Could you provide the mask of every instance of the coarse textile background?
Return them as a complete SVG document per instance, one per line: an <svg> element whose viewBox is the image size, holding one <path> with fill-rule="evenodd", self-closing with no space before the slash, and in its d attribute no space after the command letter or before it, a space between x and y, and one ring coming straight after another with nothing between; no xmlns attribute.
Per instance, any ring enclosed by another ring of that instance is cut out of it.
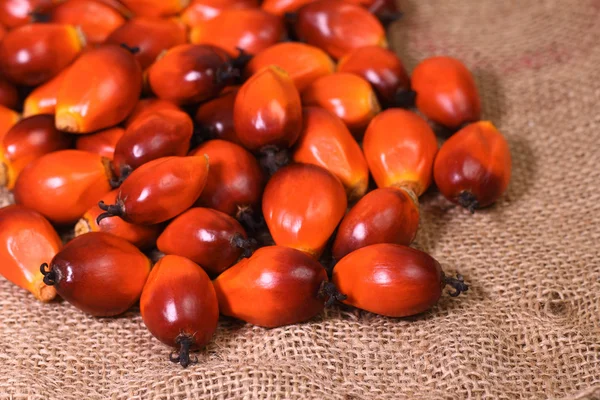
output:
<svg viewBox="0 0 600 400"><path fill-rule="evenodd" d="M230 320L222 321L213 342L199 356L199 363L185 370L166 361L170 350L153 338L144 326L136 309L116 319L93 319L82 314L65 302L44 305L0 278L0 398L133 399L241 398L246 399L457 399L468 398L509 399L600 399L600 0L547 0L507 1L485 0L402 1L405 17L390 29L390 43L411 70L424 57L445 54L460 58L474 71L483 100L484 117L493 121L509 140L513 158L513 177L508 192L496 206L471 215L432 192L423 197L421 229L415 245L436 257L450 274L460 270L472 287L465 297L451 298L446 295L432 311L412 319L390 319L336 306L309 323L267 330Z"/></svg>

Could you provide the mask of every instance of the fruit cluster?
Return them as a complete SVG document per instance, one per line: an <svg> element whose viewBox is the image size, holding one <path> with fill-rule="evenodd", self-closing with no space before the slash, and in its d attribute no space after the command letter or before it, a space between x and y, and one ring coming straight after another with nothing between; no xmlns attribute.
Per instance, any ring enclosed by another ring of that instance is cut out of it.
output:
<svg viewBox="0 0 600 400"><path fill-rule="evenodd" d="M211 341L220 313L264 327L277 327L309 320L335 301L393 318L425 312L438 301L446 284L454 287L453 296L468 289L461 277L446 276L437 261L425 253L409 247L419 226L419 198L434 182L444 197L473 211L494 203L507 188L511 170L510 154L506 141L490 122L480 120L480 99L472 75L462 63L448 56L424 59L409 77L400 59L387 48L385 25L400 16L393 1L380 0L215 0L28 0L0 2L0 184L13 191L17 204L0 209L0 274L46 303L58 295L82 311L95 316L116 316L139 302L144 323L155 337L178 350L170 359L187 367L192 361L189 352ZM454 133L440 148L432 124ZM55 228L74 230L75 237L64 246ZM154 266L145 252L156 248L164 255Z"/></svg>

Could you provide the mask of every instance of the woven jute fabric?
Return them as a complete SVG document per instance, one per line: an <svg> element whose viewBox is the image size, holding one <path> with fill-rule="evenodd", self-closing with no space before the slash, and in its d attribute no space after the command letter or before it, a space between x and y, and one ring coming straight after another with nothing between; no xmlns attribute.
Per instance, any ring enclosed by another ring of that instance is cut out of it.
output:
<svg viewBox="0 0 600 400"><path fill-rule="evenodd" d="M600 0L497 1L493 0L403 1L404 19L390 29L390 42L411 70L423 57L445 54L460 58L474 71L482 97L485 118L491 119L508 138L513 158L513 177L507 194L493 207L471 215L432 192L423 196L421 227L415 246L433 254L450 274L460 270L472 287L464 297L454 298L445 295L433 310L415 318L391 319L336 306L308 323L268 330L227 319L222 321L212 343L198 355L199 363L184 370L166 360L170 350L153 338L145 328L136 309L119 318L97 319L84 315L65 302L43 305L4 280L0 280L0 398L153 399L218 398L227 399L409 399L476 398L499 399L600 399Z"/></svg>

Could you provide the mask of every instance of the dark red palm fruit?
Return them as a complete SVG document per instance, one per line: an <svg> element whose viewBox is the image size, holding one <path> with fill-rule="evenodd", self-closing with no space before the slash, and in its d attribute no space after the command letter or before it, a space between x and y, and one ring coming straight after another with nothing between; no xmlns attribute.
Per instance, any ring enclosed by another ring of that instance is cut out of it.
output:
<svg viewBox="0 0 600 400"><path fill-rule="evenodd" d="M118 216L127 222L145 225L152 225L161 223L177 216L192 206L200 195L206 184L209 166L207 156L174 157L160 158L149 162L136 169L121 185L115 204L109 205L103 202L99 202L99 207L106 212L97 217L98 224L105 218Z"/></svg>
<svg viewBox="0 0 600 400"><path fill-rule="evenodd" d="M21 119L21 115L17 112L2 105L0 105L0 143L8 131Z"/></svg>
<svg viewBox="0 0 600 400"><path fill-rule="evenodd" d="M46 114L54 114L56 105L58 92L63 80L67 73L70 67L66 67L57 75L48 81L36 87L25 99L23 105L23 116L28 117L33 115Z"/></svg>
<svg viewBox="0 0 600 400"><path fill-rule="evenodd" d="M177 19L147 18L136 17L126 22L111 33L106 40L106 43L119 44L124 43L130 47L139 49L135 55L143 70L147 69L157 58L161 53L175 46L187 43L187 31L185 25Z"/></svg>
<svg viewBox="0 0 600 400"><path fill-rule="evenodd" d="M406 71L402 62L395 53L387 49L377 46L368 46L356 49L340 59L337 66L337 71L356 74L369 82L375 90L381 103L387 105L393 104L396 98L396 93L400 90L408 90L410 87L410 79Z"/></svg>
<svg viewBox="0 0 600 400"><path fill-rule="evenodd" d="M73 26L48 23L35 23L14 29L6 34L0 45L0 68L5 77L15 84L31 86L35 86L45 82L55 76L75 60L82 50L85 44L85 40L79 30Z"/></svg>
<svg viewBox="0 0 600 400"><path fill-rule="evenodd" d="M335 59L339 59L357 48L368 46L378 46L387 48L388 45L384 28L378 19L362 7L340 0L319 0L301 7L298 11L295 23L295 32L298 38L302 41L322 49Z"/></svg>
<svg viewBox="0 0 600 400"><path fill-rule="evenodd" d="M125 129L118 127L110 128L91 134L78 136L76 140L76 149L86 151L97 154L108 159L113 160L115 149L118 142L125 133Z"/></svg>
<svg viewBox="0 0 600 400"><path fill-rule="evenodd" d="M164 17L173 16L183 11L189 4L191 0L120 0L123 4L137 16L144 17Z"/></svg>
<svg viewBox="0 0 600 400"><path fill-rule="evenodd" d="M304 322L314 317L323 311L328 295L324 290L327 286L327 273L321 264L303 252L283 246L269 246L257 250L250 258L242 260L224 272L213 281L221 314L239 319L258 326L272 328Z"/></svg>
<svg viewBox="0 0 600 400"><path fill-rule="evenodd" d="M157 244L158 249L164 253L185 257L201 266L210 276L215 277L237 262L242 255L249 256L254 249L252 241L248 240L245 230L236 219L222 212L207 208L192 208L183 213L170 222L158 239Z"/></svg>
<svg viewBox="0 0 600 400"><path fill-rule="evenodd" d="M472 212L476 209L488 206L497 201L506 190L510 181L512 165L510 151L507 141L490 121L481 121L468 125L455 134L443 144L435 160L434 169L435 182L441 192L447 199L468 209Z"/></svg>
<svg viewBox="0 0 600 400"><path fill-rule="evenodd" d="M134 122L138 119L143 119L147 118L147 116L163 110L170 110L181 111L181 108L169 101L164 100L156 98L145 98L140 100L139 100L133 110L127 118L124 123L125 128L127 128Z"/></svg>
<svg viewBox="0 0 600 400"><path fill-rule="evenodd" d="M368 193L356 203L340 223L332 249L334 259L339 260L348 254L360 248L379 243L391 243L409 246L415 238L419 224L419 206L418 199L414 197L412 191L392 187L390 188L378 188Z"/></svg>
<svg viewBox="0 0 600 400"><path fill-rule="evenodd" d="M196 44L211 45L219 47L226 51L231 56L236 56L240 49L249 54L256 54L282 40L286 33L283 19L257 8L251 9L227 9L214 18L203 22L199 22L190 29L190 42Z"/></svg>
<svg viewBox="0 0 600 400"><path fill-rule="evenodd" d="M310 164L293 164L282 168L271 177L264 191L262 207L265 220L273 239L277 245L291 247L305 252L314 257L318 258L346 211L347 206L346 193L341 183L333 174L318 166Z"/></svg>
<svg viewBox="0 0 600 400"><path fill-rule="evenodd" d="M197 361L190 358L189 352L203 347L210 342L217 327L219 312L215 290L209 277L199 266L186 258L173 255L166 255L153 268L143 291L140 301L140 310L144 323L153 336L165 344L179 349L178 354L171 354L170 360L185 367Z"/></svg>
<svg viewBox="0 0 600 400"><path fill-rule="evenodd" d="M194 128L192 120L185 112L174 110L159 110L154 113L138 118L127 128L125 133L116 145L113 160L113 171L116 176L124 179L133 170L152 160L170 156L184 156L188 153Z"/></svg>
<svg viewBox="0 0 600 400"><path fill-rule="evenodd" d="M200 105L195 113L194 120L198 127L200 135L206 139L223 139L241 145L241 143L237 137L237 133L235 130L233 117L233 109L235 101L239 88L234 87L229 90L225 89L225 93L222 92L219 96Z"/></svg>
<svg viewBox="0 0 600 400"><path fill-rule="evenodd" d="M101 232L92 232L73 239L55 256L49 264L43 264L41 270L44 275L44 283L54 287L59 295L65 300L85 313L98 317L110 317L124 313L138 301L150 272L151 262L140 250L126 240L110 234Z"/></svg>
<svg viewBox="0 0 600 400"><path fill-rule="evenodd" d="M67 149L71 147L73 140L71 136L55 129L54 124L54 116L50 115L38 115L22 119L16 123L5 135L0 144L0 184L5 182L5 186L10 190L14 187L16 180L20 173L28 164L44 155L55 151Z"/></svg>
<svg viewBox="0 0 600 400"><path fill-rule="evenodd" d="M300 9L304 5L314 2L316 0L264 0L261 5L262 9L272 14L280 16L284 16L289 13L294 13Z"/></svg>
<svg viewBox="0 0 600 400"><path fill-rule="evenodd" d="M450 57L433 57L421 61L414 70L411 77L412 89L416 94L416 106L426 117L437 123L450 128L457 128L466 123L479 120L481 113L481 103L476 84L472 75L465 65L458 60Z"/></svg>
<svg viewBox="0 0 600 400"><path fill-rule="evenodd" d="M225 10L230 9L245 9L256 8L260 5L258 0L192 0L191 4L181 13L181 18L183 22L189 26L194 26L202 22L215 18Z"/></svg>
<svg viewBox="0 0 600 400"><path fill-rule="evenodd" d="M458 279L446 277L439 263L427 253L405 246L385 243L387 244L376 244L361 248L349 254L337 263L333 270L333 276L332 280L337 289L347 297L343 302L363 310L390 317L403 317L422 313L435 305L441 296L443 287L447 285L453 286L456 290L451 296L455 296L469 289L459 274Z"/></svg>
<svg viewBox="0 0 600 400"><path fill-rule="evenodd" d="M35 211L19 205L11 205L0 209L0 260L0 275L16 285L30 292L39 300L43 302L48 302L55 298L56 292L54 288L44 284L42 275L39 267L42 263L50 261L62 247L62 241L52 226L42 215Z"/></svg>
<svg viewBox="0 0 600 400"><path fill-rule="evenodd" d="M7 31L5 27L0 24L0 42L3 39Z"/></svg>
<svg viewBox="0 0 600 400"><path fill-rule="evenodd" d="M96 154L78 150L63 150L47 154L33 161L24 168L17 180L13 191L16 203L33 209L39 212L55 224L65 225L74 223L100 198L111 190L110 181L112 177L108 160Z"/></svg>
<svg viewBox="0 0 600 400"><path fill-rule="evenodd" d="M244 214L259 209L265 182L265 178L257 160L253 155L240 146L233 143L218 139L208 141L202 144L190 154L198 156L205 155L209 158L209 170L207 183L196 204L199 206L211 208L239 218Z"/></svg>
<svg viewBox="0 0 600 400"><path fill-rule="evenodd" d="M44 12L60 0L4 0L0 2L0 23L9 30L24 25L29 24L33 22L35 13L40 12Z"/></svg>
<svg viewBox="0 0 600 400"><path fill-rule="evenodd" d="M19 94L15 86L2 77L0 77L0 105L1 105L14 110L18 109L20 105ZM0 42L2 39L0 36Z"/></svg>

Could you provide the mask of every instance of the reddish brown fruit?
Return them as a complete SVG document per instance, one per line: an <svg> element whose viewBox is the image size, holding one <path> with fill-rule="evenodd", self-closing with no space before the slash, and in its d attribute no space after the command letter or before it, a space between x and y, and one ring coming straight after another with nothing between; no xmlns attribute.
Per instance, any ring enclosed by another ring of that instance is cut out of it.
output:
<svg viewBox="0 0 600 400"><path fill-rule="evenodd" d="M264 0L261 6L264 10L274 15L283 16L287 13L293 13L299 10L303 6L310 3L314 2L316 0Z"/></svg>
<svg viewBox="0 0 600 400"><path fill-rule="evenodd" d="M173 103L168 101L156 98L145 98L147 99L142 99L138 102L129 116L126 120L124 124L125 128L127 128L134 122L138 119L143 119L147 118L147 116L163 110L169 110L182 111L179 107Z"/></svg>
<svg viewBox="0 0 600 400"><path fill-rule="evenodd" d="M13 85L2 77L0 77L0 105L4 106L11 109L17 109L20 103L19 100L19 95L17 90L14 85ZM0 36L0 42L2 39Z"/></svg>
<svg viewBox="0 0 600 400"><path fill-rule="evenodd" d="M150 271L151 263L149 259L133 245L123 239L110 234L99 232L93 232L75 238L68 243L52 260L49 264L43 264L41 270L44 275L44 283L54 287L60 296L74 306L84 312L93 316L104 317L116 316L123 313L133 306L139 299Z"/></svg>
<svg viewBox="0 0 600 400"><path fill-rule="evenodd" d="M62 247L62 243L58 235L52 226L42 215L35 211L22 206L13 205L0 209L0 260L0 274L13 283L30 292L39 300L45 302L51 301L56 295L55 289L43 283L43 276L40 272L40 265L51 260Z"/></svg>
<svg viewBox="0 0 600 400"><path fill-rule="evenodd" d="M226 140L237 144L241 144L237 136L234 126L234 119L233 110L236 97L238 92L238 88L233 88L213 99L203 103L199 106L195 115L194 120L200 128L200 132L205 138Z"/></svg>
<svg viewBox="0 0 600 400"><path fill-rule="evenodd" d="M124 134L125 129L118 127L106 129L92 134L79 136L76 141L76 149L86 151L97 154L108 159L112 160L114 157L115 148L118 142Z"/></svg>
<svg viewBox="0 0 600 400"><path fill-rule="evenodd" d="M54 114L56 105L58 92L65 76L70 67L66 67L56 76L33 90L26 98L23 105L23 116L26 117L42 114Z"/></svg>
<svg viewBox="0 0 600 400"><path fill-rule="evenodd" d="M6 28L11 29L33 22L33 17L36 12L43 12L55 4L58 0L4 0L0 2L0 24L4 25Z"/></svg>
<svg viewBox="0 0 600 400"><path fill-rule="evenodd" d="M192 27L202 22L215 18L225 10L232 9L249 9L258 7L258 0L192 0L192 3L182 12L181 17L183 22Z"/></svg>
<svg viewBox="0 0 600 400"><path fill-rule="evenodd" d="M144 323L153 336L167 345L179 348L179 354L170 356L170 361L181 364L184 368L198 360L190 360L189 351L199 349L209 343L217 327L219 313L218 304L214 288L208 276L198 265L183 257L168 255L163 258L154 266L143 291L140 301L140 310Z"/></svg>
<svg viewBox="0 0 600 400"><path fill-rule="evenodd" d="M189 4L191 0L120 0L123 4L137 16L144 17L165 17L177 14L183 11Z"/></svg>
<svg viewBox="0 0 600 400"><path fill-rule="evenodd" d="M10 109L0 105L0 143L3 138L10 129L20 120L21 116L20 114Z"/></svg>

